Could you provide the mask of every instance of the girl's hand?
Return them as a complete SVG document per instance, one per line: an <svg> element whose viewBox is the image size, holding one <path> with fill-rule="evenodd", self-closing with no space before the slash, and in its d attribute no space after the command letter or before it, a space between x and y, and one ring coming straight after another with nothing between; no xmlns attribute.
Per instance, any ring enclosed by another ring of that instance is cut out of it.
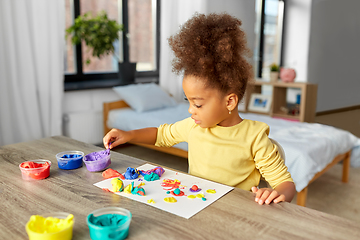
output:
<svg viewBox="0 0 360 240"><path fill-rule="evenodd" d="M253 193L256 193L255 200L255 201L261 205L264 203L266 204L270 204L272 202L277 203L285 201L285 199L286 199L284 194L279 194L276 190L269 188L262 188L258 189L257 187L252 187L251 189Z"/></svg>
<svg viewBox="0 0 360 240"><path fill-rule="evenodd" d="M113 129L107 133L103 139L103 143L106 149L110 148L111 149L121 144L128 142L130 139L130 135L128 132L117 129ZM110 144L111 142L111 146Z"/></svg>

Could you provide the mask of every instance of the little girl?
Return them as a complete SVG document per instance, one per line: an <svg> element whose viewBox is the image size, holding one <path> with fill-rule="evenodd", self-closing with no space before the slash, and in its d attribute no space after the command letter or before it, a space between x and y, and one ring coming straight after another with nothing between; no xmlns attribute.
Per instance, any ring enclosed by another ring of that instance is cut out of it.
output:
<svg viewBox="0 0 360 240"><path fill-rule="evenodd" d="M260 204L285 201L290 202L295 194L295 185L276 147L268 137L269 127L264 123L241 118L237 110L238 104L244 96L247 84L253 78L252 67L245 58L247 52L245 33L240 29L241 21L227 14L196 14L182 26L179 33L169 38L169 43L175 55L173 62L173 71L184 76L182 85L186 98L189 102L189 112L192 117L172 124L164 124L156 128L146 128L126 132L118 129L113 129L104 137L103 142L107 149L112 141L111 148L127 142L142 143L170 147L180 142L188 141L188 153L189 173L196 176L231 186L253 191L255 195L255 201ZM270 184L271 188L257 188L261 176Z"/></svg>

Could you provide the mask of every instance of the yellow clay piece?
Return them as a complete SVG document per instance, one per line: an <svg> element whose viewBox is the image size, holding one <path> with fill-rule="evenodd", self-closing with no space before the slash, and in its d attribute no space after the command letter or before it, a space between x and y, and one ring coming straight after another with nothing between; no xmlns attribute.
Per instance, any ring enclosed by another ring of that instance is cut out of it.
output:
<svg viewBox="0 0 360 240"><path fill-rule="evenodd" d="M178 201L173 197L168 197L164 198L164 200L165 202L174 203Z"/></svg>
<svg viewBox="0 0 360 240"><path fill-rule="evenodd" d="M194 195L188 195L188 198L191 199L195 199L197 197Z"/></svg>
<svg viewBox="0 0 360 240"><path fill-rule="evenodd" d="M150 203L155 204L155 201L153 199L149 199L148 201L147 199L147 203Z"/></svg>
<svg viewBox="0 0 360 240"><path fill-rule="evenodd" d="M124 189L123 181L119 178L113 178L111 181L112 186L113 190L113 192L122 192Z"/></svg>
<svg viewBox="0 0 360 240"><path fill-rule="evenodd" d="M208 189L206 192L210 194L215 194L216 193L215 189Z"/></svg>
<svg viewBox="0 0 360 240"><path fill-rule="evenodd" d="M205 195L200 193L195 196L198 198L203 198L204 196Z"/></svg>
<svg viewBox="0 0 360 240"><path fill-rule="evenodd" d="M29 230L30 230L37 233L54 233L65 229L69 227L73 224L73 220L74 216L70 213L66 219L62 219L51 217L44 218L44 217L37 215L35 215L31 216L28 225Z"/></svg>

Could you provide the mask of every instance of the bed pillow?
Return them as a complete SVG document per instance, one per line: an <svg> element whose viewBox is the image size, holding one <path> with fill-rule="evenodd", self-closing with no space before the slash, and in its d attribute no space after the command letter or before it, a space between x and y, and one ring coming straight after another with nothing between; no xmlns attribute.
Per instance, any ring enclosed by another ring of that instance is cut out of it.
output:
<svg viewBox="0 0 360 240"><path fill-rule="evenodd" d="M172 107L177 105L177 102L168 94L161 89L157 84L153 83L148 83L146 84L132 84L130 85L113 87L113 89L121 98L123 100L133 109L137 112L141 112L159 109L167 107Z"/></svg>

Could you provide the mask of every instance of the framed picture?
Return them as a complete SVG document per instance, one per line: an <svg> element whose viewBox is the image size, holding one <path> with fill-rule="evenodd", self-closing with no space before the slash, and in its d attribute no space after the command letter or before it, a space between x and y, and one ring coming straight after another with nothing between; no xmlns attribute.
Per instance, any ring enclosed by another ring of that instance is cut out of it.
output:
<svg viewBox="0 0 360 240"><path fill-rule="evenodd" d="M255 112L268 113L269 113L271 106L271 95L265 95L253 93L251 96L250 101L248 106L248 110Z"/></svg>

